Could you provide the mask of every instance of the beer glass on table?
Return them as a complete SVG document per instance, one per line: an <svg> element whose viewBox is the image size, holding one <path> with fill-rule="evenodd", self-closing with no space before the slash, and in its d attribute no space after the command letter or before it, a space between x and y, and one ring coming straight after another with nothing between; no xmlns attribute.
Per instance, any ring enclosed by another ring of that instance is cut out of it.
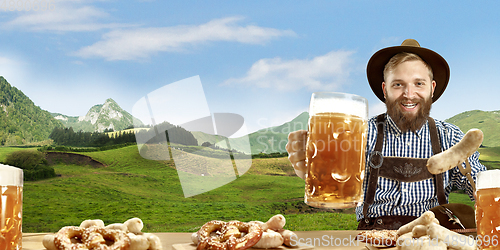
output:
<svg viewBox="0 0 500 250"><path fill-rule="evenodd" d="M476 181L476 196L475 209L477 232L477 242L481 250L482 249L500 249L500 174L500 170L489 170L478 173Z"/></svg>
<svg viewBox="0 0 500 250"><path fill-rule="evenodd" d="M363 192L362 188L365 166L365 151L367 135L368 103L366 99L358 95L330 92L314 92L311 98L309 110L308 136L306 147L306 161L307 171L305 175L305 203L315 207L341 209L355 207L363 202Z"/></svg>
<svg viewBox="0 0 500 250"><path fill-rule="evenodd" d="M22 208L23 186L23 172L21 169L1 164L0 165L0 183L1 189L0 206L1 210L0 221L0 250L18 250L22 249Z"/></svg>

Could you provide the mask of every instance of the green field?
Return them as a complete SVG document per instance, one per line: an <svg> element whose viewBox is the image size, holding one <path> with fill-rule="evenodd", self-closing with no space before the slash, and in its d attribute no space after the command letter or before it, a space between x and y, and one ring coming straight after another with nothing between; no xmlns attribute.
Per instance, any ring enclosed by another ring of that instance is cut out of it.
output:
<svg viewBox="0 0 500 250"><path fill-rule="evenodd" d="M133 217L140 217L145 223L144 231L157 232L193 232L206 222L213 219L228 220L265 220L278 213L284 214L287 220L286 228L292 230L348 230L356 228L357 223L352 209L332 211L311 208L303 203L304 187L303 180L295 176L287 158L253 159L252 166L248 172L230 183L214 190L188 198L184 197L177 172L172 161L154 161L141 158L135 145L122 148L98 152L84 153L107 165L107 167L94 168L87 166L61 164L53 166L60 177L40 181L24 183L23 232L53 232L67 225L77 225L85 219L102 219L106 224L121 222ZM450 197L450 202L458 202L474 205L465 194L453 193ZM0 162L4 159L7 153L17 150L34 150L2 147L0 151Z"/></svg>

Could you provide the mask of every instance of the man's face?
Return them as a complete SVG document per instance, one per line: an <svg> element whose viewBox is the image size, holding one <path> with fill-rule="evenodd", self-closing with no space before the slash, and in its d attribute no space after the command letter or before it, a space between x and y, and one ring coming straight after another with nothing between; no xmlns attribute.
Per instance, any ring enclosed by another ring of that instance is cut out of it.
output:
<svg viewBox="0 0 500 250"><path fill-rule="evenodd" d="M393 71L388 73L386 77L386 82L382 82L382 86L386 100L387 111L389 115L396 123L400 129L404 132L408 130L415 131L419 129L425 122L429 115L432 102L432 96L436 83L430 79L429 72L424 63L420 61L415 60L402 63L395 67Z"/></svg>

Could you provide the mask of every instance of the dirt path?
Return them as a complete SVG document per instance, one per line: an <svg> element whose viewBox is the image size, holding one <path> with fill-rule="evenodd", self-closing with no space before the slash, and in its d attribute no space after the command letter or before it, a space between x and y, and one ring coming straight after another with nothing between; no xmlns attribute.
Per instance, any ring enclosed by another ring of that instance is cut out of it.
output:
<svg viewBox="0 0 500 250"><path fill-rule="evenodd" d="M59 163L71 164L84 165L89 165L96 168L105 167L106 167L106 165L88 156L83 155L74 153L62 152L46 152L46 157L49 165L53 165Z"/></svg>

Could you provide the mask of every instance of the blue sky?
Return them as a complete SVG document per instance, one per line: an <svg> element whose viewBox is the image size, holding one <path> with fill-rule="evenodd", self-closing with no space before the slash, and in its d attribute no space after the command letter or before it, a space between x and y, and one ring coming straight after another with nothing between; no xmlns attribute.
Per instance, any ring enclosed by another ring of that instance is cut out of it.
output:
<svg viewBox="0 0 500 250"><path fill-rule="evenodd" d="M371 116L383 112L385 107L370 90L365 73L366 64L373 53L384 47L398 45L406 38L414 38L424 47L437 51L448 61L451 69L451 77L447 90L433 106L431 116L443 120L462 112L477 109L488 111L500 109L498 100L500 53L499 3L495 1L209 1L64 1L50 0L52 10L0 10L0 74L29 97L42 109L73 116L85 115L91 106L104 103L107 98L112 98L129 113L137 101L152 91L174 82L194 76L200 76L210 113L235 113L243 116L249 132L287 122L307 109L311 93L317 91L333 91L357 94L368 98ZM0 7L9 7L9 1L0 0ZM26 4L34 1L18 0Z"/></svg>

